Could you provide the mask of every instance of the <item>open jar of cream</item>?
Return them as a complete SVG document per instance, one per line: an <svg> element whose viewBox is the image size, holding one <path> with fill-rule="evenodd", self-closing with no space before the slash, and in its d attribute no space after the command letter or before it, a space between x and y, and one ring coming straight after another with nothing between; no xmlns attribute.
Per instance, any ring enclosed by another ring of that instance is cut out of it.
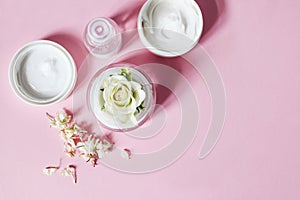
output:
<svg viewBox="0 0 300 200"><path fill-rule="evenodd" d="M152 53L166 57L173 57L182 55L192 49L199 41L203 27L203 20L201 11L197 3L193 0L148 0L141 9L138 18L138 32L142 42Z"/></svg>
<svg viewBox="0 0 300 200"><path fill-rule="evenodd" d="M61 101L70 95L75 85L77 77L77 71L75 63L72 57L66 49L60 45L54 42L46 40L37 40L29 43L20 48L15 54L10 63L9 78L11 87L17 96L24 101L32 105L50 105Z"/></svg>

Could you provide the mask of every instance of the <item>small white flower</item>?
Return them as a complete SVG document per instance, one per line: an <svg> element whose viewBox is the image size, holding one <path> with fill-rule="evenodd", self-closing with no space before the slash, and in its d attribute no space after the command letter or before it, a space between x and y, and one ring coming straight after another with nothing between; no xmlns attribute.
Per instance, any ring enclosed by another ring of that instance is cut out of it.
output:
<svg viewBox="0 0 300 200"><path fill-rule="evenodd" d="M80 134L85 133L86 133L86 131L82 129L76 124L71 124L73 125L68 126L65 128L61 130L60 129L60 133L62 137L64 140L68 140L75 137L79 137Z"/></svg>
<svg viewBox="0 0 300 200"><path fill-rule="evenodd" d="M56 128L60 129L61 130L67 127L67 125L71 120L71 116L66 114L65 110L61 111L54 117L50 115L47 112L46 114L50 122L50 126Z"/></svg>
<svg viewBox="0 0 300 200"><path fill-rule="evenodd" d="M96 138L92 135L90 135L87 140L88 141L82 142L81 141L78 145L78 148L80 152L80 156L84 158L86 161L87 162L91 162L94 167L96 165L99 158L97 151L100 149L100 142L98 138Z"/></svg>
<svg viewBox="0 0 300 200"><path fill-rule="evenodd" d="M80 152L80 156L84 158L86 161L87 162L91 162L93 166L97 165L97 163L98 159L103 158L104 155L111 151L113 144L109 141L105 139L101 140L92 135L90 135L86 141L78 143L78 148Z"/></svg>
<svg viewBox="0 0 300 200"><path fill-rule="evenodd" d="M66 132L70 132L70 134L76 134L85 133L88 131L81 129L81 127L74 123L75 124L72 124L69 128L68 126L65 130Z"/></svg>

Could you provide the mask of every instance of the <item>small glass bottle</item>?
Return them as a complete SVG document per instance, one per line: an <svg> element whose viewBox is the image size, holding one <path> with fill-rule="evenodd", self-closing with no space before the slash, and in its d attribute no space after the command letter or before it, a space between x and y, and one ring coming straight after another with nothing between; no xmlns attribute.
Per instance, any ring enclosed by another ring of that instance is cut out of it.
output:
<svg viewBox="0 0 300 200"><path fill-rule="evenodd" d="M103 57L107 57L117 53L121 47L122 39L121 33L119 28L115 21L111 19L107 18L95 18L89 22L85 29L84 36L84 43L86 47L94 56Z"/></svg>

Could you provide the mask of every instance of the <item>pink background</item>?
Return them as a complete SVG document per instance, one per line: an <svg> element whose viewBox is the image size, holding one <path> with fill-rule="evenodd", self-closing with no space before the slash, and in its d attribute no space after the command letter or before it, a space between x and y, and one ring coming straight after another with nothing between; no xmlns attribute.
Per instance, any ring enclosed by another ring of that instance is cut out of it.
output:
<svg viewBox="0 0 300 200"><path fill-rule="evenodd" d="M81 42L83 29L90 19L101 16L112 17L126 30L135 28L136 13L144 1L138 0L133 1L101 0L88 1L54 0L50 1L32 0L24 1L0 0L0 58L1 62L0 75L1 93L0 104L2 113L0 117L1 131L0 150L1 154L0 177L0 199L61 199L65 198L76 199L165 199L209 199L213 200L240 199L286 199L293 200L300 199L300 157L298 153L300 149L300 111L300 61L299 57L300 35L300 0L254 0L250 1L218 0L197 0L204 13L205 32L200 42L217 65L225 84L227 96L227 114L225 126L220 140L211 154L203 160L198 160L197 155L201 141L198 137L182 158L168 168L153 173L138 175L127 174L114 171L102 165L93 168L79 161L78 184L72 185L70 178L63 178L57 175L49 177L42 174L42 169L51 164L56 164L63 155L60 140L53 129L48 129L48 123L44 116L47 111L53 113L64 107L72 109L72 97L52 107L32 107L22 102L13 94L8 82L8 65L15 51L24 44L33 40L46 38L59 42L70 51L79 67L87 53ZM74 162L64 158L62 165Z"/></svg>

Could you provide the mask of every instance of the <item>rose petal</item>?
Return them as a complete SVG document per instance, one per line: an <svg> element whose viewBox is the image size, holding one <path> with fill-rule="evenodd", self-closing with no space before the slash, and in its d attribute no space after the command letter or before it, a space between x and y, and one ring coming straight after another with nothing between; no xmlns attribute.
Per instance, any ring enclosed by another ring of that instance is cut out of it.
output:
<svg viewBox="0 0 300 200"><path fill-rule="evenodd" d="M136 107L140 106L141 104L145 99L146 95L145 91L144 91L140 89L141 90L135 90L134 93L134 97L136 101Z"/></svg>
<svg viewBox="0 0 300 200"><path fill-rule="evenodd" d="M131 81L130 83L132 88L134 89L132 90L141 90L141 84L138 83L134 81Z"/></svg>
<svg viewBox="0 0 300 200"><path fill-rule="evenodd" d="M105 101L103 97L104 92L103 91L99 91L99 98L98 99L100 107L101 109L104 105L105 103Z"/></svg>
<svg viewBox="0 0 300 200"><path fill-rule="evenodd" d="M114 107L113 110L114 108L114 113L118 115L125 115L130 114L135 112L137 106L136 105L136 101L133 97L132 95L130 104L126 105L126 107Z"/></svg>

